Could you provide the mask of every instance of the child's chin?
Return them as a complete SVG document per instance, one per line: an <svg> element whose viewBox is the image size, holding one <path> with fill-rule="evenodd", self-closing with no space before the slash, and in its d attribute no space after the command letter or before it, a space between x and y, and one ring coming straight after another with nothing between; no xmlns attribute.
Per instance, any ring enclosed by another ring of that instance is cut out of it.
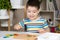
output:
<svg viewBox="0 0 60 40"><path fill-rule="evenodd" d="M30 18L30 20L34 20L34 18Z"/></svg>

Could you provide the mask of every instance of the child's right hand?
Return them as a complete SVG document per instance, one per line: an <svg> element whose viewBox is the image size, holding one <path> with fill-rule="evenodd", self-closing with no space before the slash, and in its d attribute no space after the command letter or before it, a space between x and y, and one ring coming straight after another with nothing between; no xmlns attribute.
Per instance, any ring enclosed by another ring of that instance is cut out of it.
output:
<svg viewBox="0 0 60 40"><path fill-rule="evenodd" d="M18 30L22 28L19 24L16 24L14 27L14 29Z"/></svg>
<svg viewBox="0 0 60 40"><path fill-rule="evenodd" d="M37 31L41 34L46 32L46 30L44 29L40 29Z"/></svg>

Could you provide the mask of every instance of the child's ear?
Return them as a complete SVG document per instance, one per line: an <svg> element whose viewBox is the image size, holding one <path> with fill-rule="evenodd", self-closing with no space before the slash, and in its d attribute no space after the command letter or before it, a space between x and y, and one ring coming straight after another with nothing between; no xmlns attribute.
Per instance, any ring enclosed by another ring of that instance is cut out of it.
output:
<svg viewBox="0 0 60 40"><path fill-rule="evenodd" d="M38 13L40 13L40 9L39 8Z"/></svg>

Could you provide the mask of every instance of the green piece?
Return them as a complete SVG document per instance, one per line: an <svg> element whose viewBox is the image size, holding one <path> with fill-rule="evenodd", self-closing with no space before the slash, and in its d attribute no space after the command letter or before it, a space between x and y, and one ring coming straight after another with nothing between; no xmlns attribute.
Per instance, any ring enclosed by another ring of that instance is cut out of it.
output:
<svg viewBox="0 0 60 40"><path fill-rule="evenodd" d="M13 34L10 34L10 36L13 36Z"/></svg>

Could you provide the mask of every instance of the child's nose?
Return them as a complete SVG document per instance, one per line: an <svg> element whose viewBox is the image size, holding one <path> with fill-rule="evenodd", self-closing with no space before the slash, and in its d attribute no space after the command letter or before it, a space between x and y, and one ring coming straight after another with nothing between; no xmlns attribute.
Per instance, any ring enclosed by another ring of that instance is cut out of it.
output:
<svg viewBox="0 0 60 40"><path fill-rule="evenodd" d="M32 11L31 14L32 15L34 15Z"/></svg>

